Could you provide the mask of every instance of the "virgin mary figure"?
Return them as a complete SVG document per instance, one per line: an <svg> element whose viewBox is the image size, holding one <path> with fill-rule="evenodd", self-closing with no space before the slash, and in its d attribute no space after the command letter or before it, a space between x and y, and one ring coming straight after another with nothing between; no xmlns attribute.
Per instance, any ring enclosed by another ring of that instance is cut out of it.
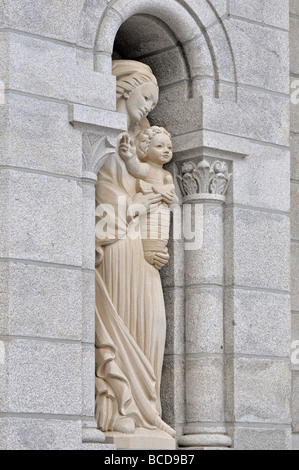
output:
<svg viewBox="0 0 299 470"><path fill-rule="evenodd" d="M138 204L145 212L150 211L161 203L161 195L153 192L146 195L136 192L136 179L128 173L125 164L116 151L105 163L99 173L96 189L96 198L98 222L96 226L96 248L98 257L96 267L96 417L99 429L105 432L112 431L133 434L136 428L142 428L150 430L161 429L174 437L175 433L161 418L160 386L166 335L166 322L164 300L159 270L169 261L168 253L157 253L154 266L145 260L142 241L138 234L138 215L130 210ZM117 87L117 111L127 115L128 123L128 131L132 139L149 126L147 115L157 105L159 94L157 80L148 66L139 62L131 61L114 61L113 66L113 73L116 77Z"/></svg>

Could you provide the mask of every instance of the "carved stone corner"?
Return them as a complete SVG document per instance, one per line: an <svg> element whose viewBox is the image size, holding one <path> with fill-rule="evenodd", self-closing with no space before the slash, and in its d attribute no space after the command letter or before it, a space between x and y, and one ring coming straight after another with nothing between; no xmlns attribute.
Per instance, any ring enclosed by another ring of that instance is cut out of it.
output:
<svg viewBox="0 0 299 470"><path fill-rule="evenodd" d="M231 181L232 175L229 171L228 162L218 160L211 162L204 159L198 163L195 161L182 162L178 163L178 171L177 180L183 196L183 202L195 202L201 200L225 202L225 197Z"/></svg>
<svg viewBox="0 0 299 470"><path fill-rule="evenodd" d="M115 153L116 146L116 142L111 142L107 136L96 132L83 132L82 139L83 139L82 146L82 165L83 173L88 174L93 174L97 175L106 158Z"/></svg>
<svg viewBox="0 0 299 470"><path fill-rule="evenodd" d="M82 440L83 444L93 444L104 443L105 441L105 435L101 431L97 429L95 421L86 422L88 421L82 423Z"/></svg>

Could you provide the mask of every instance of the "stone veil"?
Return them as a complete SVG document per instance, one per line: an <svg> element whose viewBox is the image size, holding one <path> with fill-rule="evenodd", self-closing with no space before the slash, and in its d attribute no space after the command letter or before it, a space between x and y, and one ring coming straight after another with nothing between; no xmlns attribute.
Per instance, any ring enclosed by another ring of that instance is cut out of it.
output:
<svg viewBox="0 0 299 470"><path fill-rule="evenodd" d="M146 262L141 238L135 236L139 229L139 217L131 214L129 208L134 204L142 204L148 214L152 207L160 205L162 196L153 191L143 194L136 190L136 179L128 170L118 150L105 163L99 173L96 189L96 198L98 222L96 228L96 249L98 257L96 268L96 417L99 429L105 432L116 431L132 435L137 427L150 430L161 429L174 437L174 431L161 419L160 386L165 344L166 328L165 307L159 269L169 261L169 254L164 251L155 253L156 265ZM159 93L156 79L148 65L133 61L114 61L113 72L117 81L117 110L128 115L128 132L133 143L136 136L142 131L150 127L146 116L157 105Z"/></svg>

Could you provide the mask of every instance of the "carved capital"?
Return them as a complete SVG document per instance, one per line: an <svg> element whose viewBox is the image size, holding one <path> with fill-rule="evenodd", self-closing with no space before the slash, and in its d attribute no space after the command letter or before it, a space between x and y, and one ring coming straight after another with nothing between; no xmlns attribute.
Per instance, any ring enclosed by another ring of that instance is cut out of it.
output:
<svg viewBox="0 0 299 470"><path fill-rule="evenodd" d="M199 163L192 161L181 163L177 178L183 197L190 199L190 197L198 195L215 195L216 198L220 196L224 197L226 195L232 175L229 171L227 163L223 161L217 161L210 163L204 160Z"/></svg>
<svg viewBox="0 0 299 470"><path fill-rule="evenodd" d="M82 162L83 170L86 174L86 172L97 174L103 163L108 156L115 153L115 149L116 145L114 142L110 142L108 137L105 135L93 132L83 132L82 157Z"/></svg>

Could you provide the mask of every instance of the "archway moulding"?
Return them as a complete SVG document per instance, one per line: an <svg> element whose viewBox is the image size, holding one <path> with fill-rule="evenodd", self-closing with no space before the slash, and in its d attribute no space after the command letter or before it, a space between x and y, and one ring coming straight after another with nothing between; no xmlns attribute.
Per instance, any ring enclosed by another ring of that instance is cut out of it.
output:
<svg viewBox="0 0 299 470"><path fill-rule="evenodd" d="M214 95L221 98L221 79L232 84L236 98L237 92L237 74L233 51L229 36L224 22L228 19L227 0L212 1L206 0L168 0L164 2L157 0L113 0L108 2L105 8L97 2L85 2L82 12L78 35L78 45L82 42L83 38L88 38L88 47L94 51L94 70L106 74L111 73L111 60L115 38L119 29L125 21L135 15L148 15L161 21L174 33L178 43L184 47L201 37L205 40L205 47L201 54L193 54L192 49L186 47L186 54L192 73L191 80L201 78L196 75L204 58L211 63L212 74L208 78L214 80ZM85 39L85 46L87 46L87 39Z"/></svg>

